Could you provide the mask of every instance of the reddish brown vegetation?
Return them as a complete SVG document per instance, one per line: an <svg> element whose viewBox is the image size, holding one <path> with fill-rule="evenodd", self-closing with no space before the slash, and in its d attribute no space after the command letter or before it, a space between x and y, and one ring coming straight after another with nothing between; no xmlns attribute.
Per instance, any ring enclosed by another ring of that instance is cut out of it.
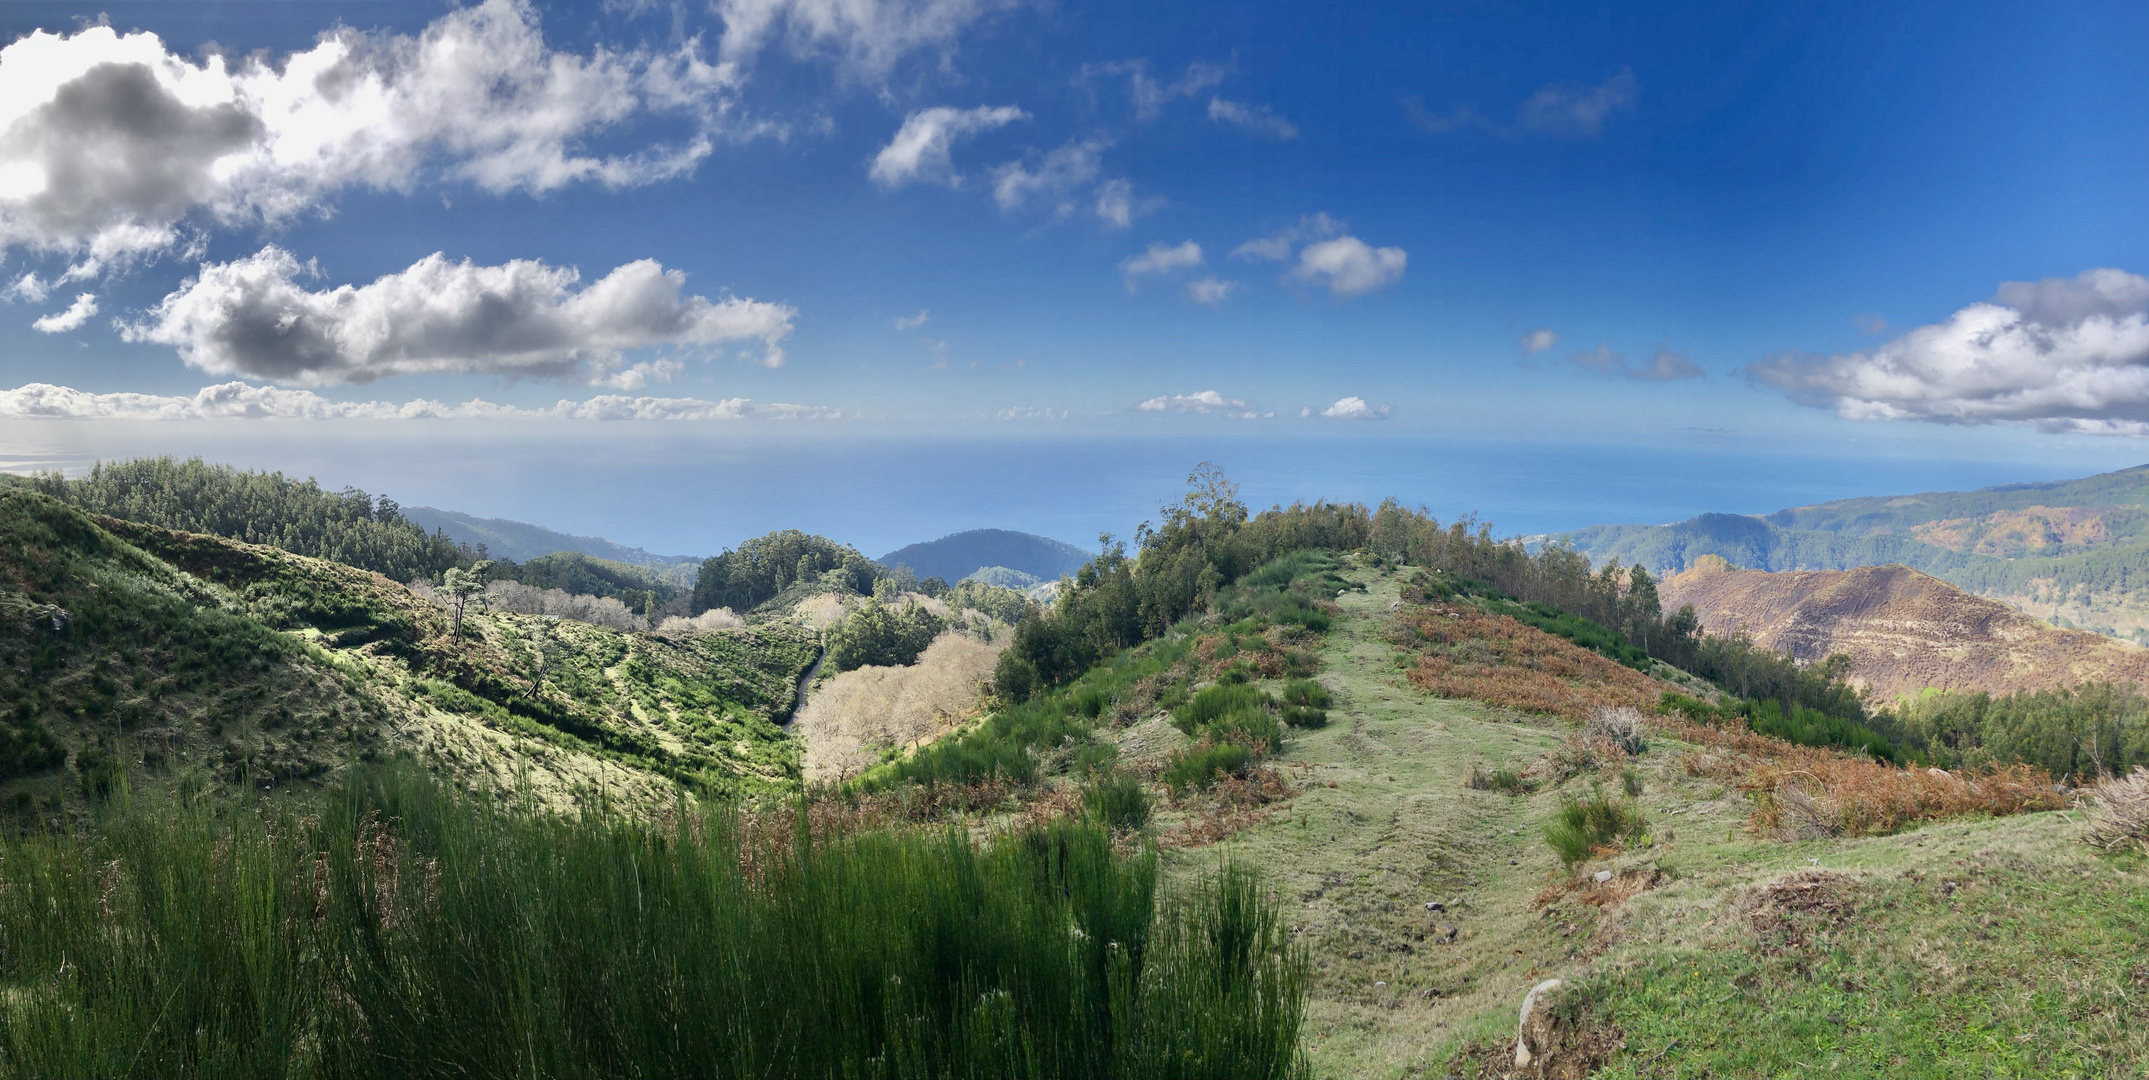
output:
<svg viewBox="0 0 2149 1080"><path fill-rule="evenodd" d="M1709 748L1687 754L1681 763L1688 775L1709 775L1734 783L1755 801L1757 809L1747 828L1756 834L1791 839L1874 834L1894 831L1918 820L1977 813L1999 816L2061 808L2062 802L2049 774L2036 766L2010 765L1974 776L1927 769L1904 769L1837 751L1799 746L1736 727L1713 727L1666 716L1657 725L1676 738Z"/></svg>
<svg viewBox="0 0 2149 1080"><path fill-rule="evenodd" d="M1580 721L1596 706L1628 706L1645 709L1654 707L1665 687L1648 676L1513 619L1464 606L1439 606L1400 614L1396 623L1396 643L1419 654L1406 674L1413 684L1435 696L1478 700L1523 711L1551 714Z"/></svg>

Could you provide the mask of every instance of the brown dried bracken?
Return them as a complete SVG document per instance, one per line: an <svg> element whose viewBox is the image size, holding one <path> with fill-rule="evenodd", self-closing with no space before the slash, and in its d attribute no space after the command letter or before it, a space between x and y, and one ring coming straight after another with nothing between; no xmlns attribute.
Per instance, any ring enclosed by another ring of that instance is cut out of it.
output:
<svg viewBox="0 0 2149 1080"><path fill-rule="evenodd" d="M2108 851L2136 845L2149 854L2149 768L2138 768L2128 777L2106 779L2093 790L2087 803L2083 837L2086 842Z"/></svg>

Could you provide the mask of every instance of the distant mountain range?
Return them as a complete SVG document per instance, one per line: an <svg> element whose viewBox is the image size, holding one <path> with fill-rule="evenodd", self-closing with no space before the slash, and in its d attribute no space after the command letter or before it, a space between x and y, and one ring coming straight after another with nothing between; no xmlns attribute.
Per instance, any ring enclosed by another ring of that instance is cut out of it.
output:
<svg viewBox="0 0 2149 1080"><path fill-rule="evenodd" d="M1018 587L1053 581L1078 570L1093 554L1067 543L1037 535L997 529L976 529L952 534L937 540L909 545L881 557L878 561L886 567L906 566L920 578L939 577L950 583L988 571L1010 570L1033 580L1025 582L1002 573L986 573L981 576L992 583Z"/></svg>
<svg viewBox="0 0 2149 1080"><path fill-rule="evenodd" d="M1788 509L1764 516L1709 514L1669 525L1601 525L1561 536L1600 564L1612 558L1667 574L1686 570L1704 555L1718 556L1736 567L1763 570L1837 570L1900 563L2057 624L2149 642L2149 465L2072 481L2006 485L1973 491L1859 498Z"/></svg>
<svg viewBox="0 0 2149 1080"><path fill-rule="evenodd" d="M571 551L609 560L641 566L664 567L680 563L701 561L699 556L664 556L598 537L577 536L526 523L503 519L481 518L462 513L427 507L402 507L402 515L428 531L442 530L458 543L485 545L490 556L510 558L519 562L560 551Z"/></svg>
<svg viewBox="0 0 2149 1080"><path fill-rule="evenodd" d="M1885 701L1930 687L2006 694L2018 691L2053 689L2091 681L2149 682L2149 649L2095 634L2050 626L1999 602L1967 594L1943 581L1898 564L1843 571L1763 571L1730 569L1725 562L1701 555L1697 565L1662 581L1659 594L1667 607L1692 606L1709 632L1722 635L1745 631L1759 644L1811 662L1839 652L1851 658L1850 679Z"/></svg>

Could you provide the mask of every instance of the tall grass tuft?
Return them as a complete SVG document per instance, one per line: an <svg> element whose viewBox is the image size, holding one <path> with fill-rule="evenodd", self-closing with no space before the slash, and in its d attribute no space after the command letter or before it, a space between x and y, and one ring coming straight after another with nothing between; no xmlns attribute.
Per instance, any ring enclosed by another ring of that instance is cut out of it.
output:
<svg viewBox="0 0 2149 1080"><path fill-rule="evenodd" d="M1563 797L1559 807L1542 827L1546 841L1569 867L1575 866L1608 849L1614 849L1641 836L1645 820L1640 808L1627 799L1609 799L1600 791L1594 791L1586 798Z"/></svg>
<svg viewBox="0 0 2149 1080"><path fill-rule="evenodd" d="M204 806L119 797L84 834L0 842L0 1075L335 1077L602 1075L895 1076L1303 1076L1299 1037L1307 975L1270 902L1235 869L1174 894L1160 891L1153 852L1118 857L1101 825L1068 821L1029 826L980 847L959 831L858 831L763 822L726 809L686 808L657 826L598 814L565 820L445 789L412 768L353 773L315 807L219 812Z"/></svg>

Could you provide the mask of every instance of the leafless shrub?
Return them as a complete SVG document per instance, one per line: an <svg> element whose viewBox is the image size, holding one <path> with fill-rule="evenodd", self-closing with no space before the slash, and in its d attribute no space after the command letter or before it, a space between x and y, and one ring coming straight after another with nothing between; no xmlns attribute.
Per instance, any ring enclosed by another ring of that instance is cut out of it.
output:
<svg viewBox="0 0 2149 1080"><path fill-rule="evenodd" d="M1630 706L1597 706L1590 709L1585 727L1587 734L1605 739L1629 755L1641 754L1646 748L1644 733L1644 718L1638 710Z"/></svg>
<svg viewBox="0 0 2149 1080"><path fill-rule="evenodd" d="M560 589L541 589L515 581L494 581L489 584L485 594L488 605L496 610L531 615L550 616L595 624L622 632L645 629L646 620L616 598L567 593Z"/></svg>
<svg viewBox="0 0 2149 1080"><path fill-rule="evenodd" d="M2149 768L2138 767L2130 776L2104 780L2092 791L2084 824L2084 840L2107 851L2129 846L2138 846L2149 853Z"/></svg>
<svg viewBox="0 0 2149 1080"><path fill-rule="evenodd" d="M745 621L728 608L711 609L691 618L672 616L665 618L655 631L659 635L673 637L710 633L743 626Z"/></svg>

